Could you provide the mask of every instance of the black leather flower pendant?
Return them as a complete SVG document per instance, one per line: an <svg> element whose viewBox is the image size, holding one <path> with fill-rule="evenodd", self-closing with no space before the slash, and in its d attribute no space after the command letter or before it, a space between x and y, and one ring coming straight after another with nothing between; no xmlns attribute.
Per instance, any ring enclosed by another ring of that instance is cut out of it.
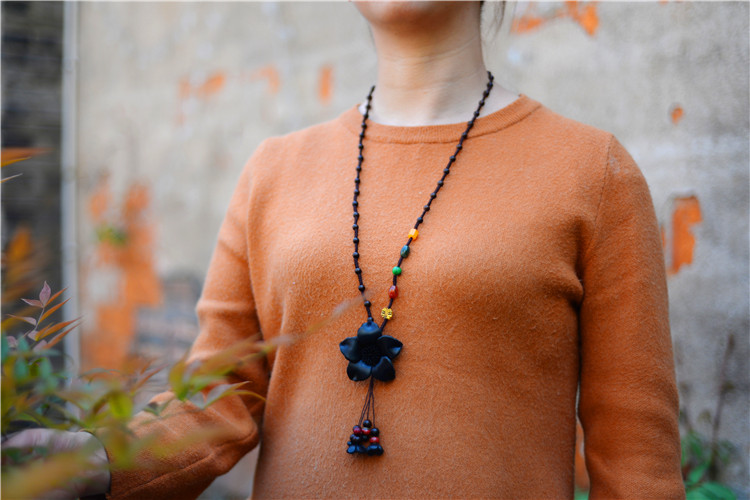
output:
<svg viewBox="0 0 750 500"><path fill-rule="evenodd" d="M396 358L401 351L402 343L394 337L383 335L381 328L374 322L369 320L358 329L356 337L348 337L340 343L340 350L349 363L347 369L347 376L354 381L364 381L372 375L375 380L388 381L395 379L395 371L392 360Z"/></svg>

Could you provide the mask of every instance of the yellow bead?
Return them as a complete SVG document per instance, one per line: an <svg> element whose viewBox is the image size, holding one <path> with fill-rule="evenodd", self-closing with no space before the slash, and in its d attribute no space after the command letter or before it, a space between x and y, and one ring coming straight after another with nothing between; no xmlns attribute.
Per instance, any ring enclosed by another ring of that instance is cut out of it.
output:
<svg viewBox="0 0 750 500"><path fill-rule="evenodd" d="M419 233L417 229L412 228L409 232L408 235L412 240L412 241L417 239Z"/></svg>
<svg viewBox="0 0 750 500"><path fill-rule="evenodd" d="M383 308L381 311L381 316L386 319L388 320L392 319L393 315L392 309L388 308Z"/></svg>

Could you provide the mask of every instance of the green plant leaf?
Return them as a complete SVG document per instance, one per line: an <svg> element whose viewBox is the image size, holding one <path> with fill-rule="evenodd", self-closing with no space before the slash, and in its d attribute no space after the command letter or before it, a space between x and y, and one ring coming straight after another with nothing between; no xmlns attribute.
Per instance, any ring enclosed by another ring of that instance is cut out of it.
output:
<svg viewBox="0 0 750 500"><path fill-rule="evenodd" d="M162 414L161 413L168 403L159 404L154 402L152 402L144 407L143 411L150 413L158 417Z"/></svg>
<svg viewBox="0 0 750 500"><path fill-rule="evenodd" d="M716 482L705 482L700 485L698 489L709 498L716 500L736 500L736 496L733 491L724 485Z"/></svg>
<svg viewBox="0 0 750 500"><path fill-rule="evenodd" d="M706 462L702 463L689 472L686 483L690 484L698 484L703 477L710 466L710 462L706 461Z"/></svg>
<svg viewBox="0 0 750 500"><path fill-rule="evenodd" d="M199 392L210 385L219 381L224 380L224 377L220 375L192 375L187 382L188 392L194 394Z"/></svg>
<svg viewBox="0 0 750 500"><path fill-rule="evenodd" d="M14 376L17 381L22 381L29 377L29 368L26 360L22 358L17 358L14 367Z"/></svg>
<svg viewBox="0 0 750 500"><path fill-rule="evenodd" d="M242 391L237 389L247 383L245 382L239 382L241 383L229 384L220 384L212 388L205 397L204 403L200 406L204 409L219 400L231 395L238 394L255 394L250 391Z"/></svg>
<svg viewBox="0 0 750 500"><path fill-rule="evenodd" d="M133 408L133 402L130 397L122 392L118 391L110 394L108 399L110 410L115 417L119 419L126 419L131 416Z"/></svg>
<svg viewBox="0 0 750 500"><path fill-rule="evenodd" d="M695 488L691 489L686 492L686 500L711 500L702 493L699 489Z"/></svg>
<svg viewBox="0 0 750 500"><path fill-rule="evenodd" d="M21 337L17 342L17 351L20 353L24 353L29 351L29 345L27 340L23 337Z"/></svg>
<svg viewBox="0 0 750 500"><path fill-rule="evenodd" d="M186 361L184 357L172 367L168 375L168 379L171 389L180 401L184 401L187 396L188 391L188 387L184 382L183 378L186 370Z"/></svg>
<svg viewBox="0 0 750 500"><path fill-rule="evenodd" d="M39 377L45 380L49 380L52 379L53 371L52 366L48 358L45 357L41 359L39 365L39 369L38 373Z"/></svg>
<svg viewBox="0 0 750 500"><path fill-rule="evenodd" d="M694 431L690 431L687 435L683 441L683 447L687 448L690 453L690 456L696 458L699 462L705 454L704 447L699 435Z"/></svg>
<svg viewBox="0 0 750 500"><path fill-rule="evenodd" d="M2 449L3 463L5 464L7 459L11 463L21 463L23 460L23 450L19 448L13 448L3 447Z"/></svg>

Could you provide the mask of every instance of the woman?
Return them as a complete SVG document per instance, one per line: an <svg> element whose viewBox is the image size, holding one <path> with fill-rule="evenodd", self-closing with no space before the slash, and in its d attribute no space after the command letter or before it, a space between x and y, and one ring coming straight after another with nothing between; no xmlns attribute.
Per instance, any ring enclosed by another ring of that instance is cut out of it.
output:
<svg viewBox="0 0 750 500"><path fill-rule="evenodd" d="M220 424L231 431L220 441L200 444L154 468L112 472L112 498L191 498L234 464L263 437L254 490L255 497L350 497L439 498L445 497L572 498L576 408L584 428L592 497L674 498L683 496L675 387L667 312L666 285L659 237L648 188L635 163L612 135L564 118L524 95L516 95L492 82L482 60L479 2L363 2L355 4L371 26L379 66L372 98L329 122L264 142L245 166L222 227L198 309L202 332L192 350L193 359L202 359L259 332L269 341L298 333L360 293L363 299L324 328L280 347L267 364L247 366L235 375L268 400L229 398L201 413L180 413L166 422L140 427L170 442L198 427Z"/></svg>

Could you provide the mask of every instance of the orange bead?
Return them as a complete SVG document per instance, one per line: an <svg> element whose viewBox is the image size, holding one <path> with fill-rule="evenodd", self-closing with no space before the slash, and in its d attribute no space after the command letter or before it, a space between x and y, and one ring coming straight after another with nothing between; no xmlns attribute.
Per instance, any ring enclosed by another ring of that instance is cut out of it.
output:
<svg viewBox="0 0 750 500"><path fill-rule="evenodd" d="M417 229L412 228L409 232L408 235L412 240L412 241L417 239L419 233Z"/></svg>
<svg viewBox="0 0 750 500"><path fill-rule="evenodd" d="M391 286L388 292L388 294L389 298L394 299L398 296L398 291L397 286L393 285L394 286Z"/></svg>

